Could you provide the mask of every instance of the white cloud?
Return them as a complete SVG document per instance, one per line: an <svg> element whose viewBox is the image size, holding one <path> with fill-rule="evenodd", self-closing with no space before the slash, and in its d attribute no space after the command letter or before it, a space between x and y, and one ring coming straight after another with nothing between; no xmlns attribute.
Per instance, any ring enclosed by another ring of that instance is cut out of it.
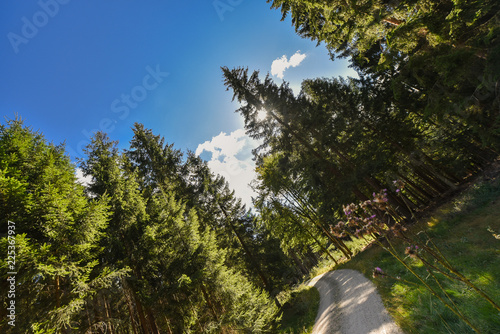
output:
<svg viewBox="0 0 500 334"><path fill-rule="evenodd" d="M301 54L299 49L290 59L289 64L291 67L295 67L299 65L306 57L306 55L305 54Z"/></svg>
<svg viewBox="0 0 500 334"><path fill-rule="evenodd" d="M306 54L301 54L299 49L295 54L290 57L290 60L288 60L286 55L284 55L280 58L275 59L272 63L271 68L271 74L278 77L278 78L283 79L285 70L291 67L296 67L306 58Z"/></svg>
<svg viewBox="0 0 500 334"><path fill-rule="evenodd" d="M243 203L247 205L247 208L252 206L251 197L256 195L248 184L255 178L255 164L252 158L251 150L255 148L259 145L257 141L246 135L244 129L239 129L229 134L223 132L202 144L198 145L195 154L199 155L206 151L212 154L210 161L208 161L208 165L213 172L224 177L229 184L230 188L235 189L235 195L242 199Z"/></svg>
<svg viewBox="0 0 500 334"><path fill-rule="evenodd" d="M78 182L84 186L87 187L91 184L93 179L91 175L84 177L83 174L82 170L80 168L76 168L76 172L77 182Z"/></svg>

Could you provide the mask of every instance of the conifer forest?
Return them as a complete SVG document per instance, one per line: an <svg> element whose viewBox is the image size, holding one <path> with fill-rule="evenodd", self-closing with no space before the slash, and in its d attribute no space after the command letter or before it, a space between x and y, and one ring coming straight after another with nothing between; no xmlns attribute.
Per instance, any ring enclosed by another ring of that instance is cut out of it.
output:
<svg viewBox="0 0 500 334"><path fill-rule="evenodd" d="M295 95L287 82L277 83L270 75L245 67L221 67L221 81L241 106L236 112L243 118L247 134L262 144L253 151L256 168L254 208L245 207L222 176L213 173L202 158L169 143L167 138L136 122L131 141L121 150L110 134L96 132L82 159L72 162L63 144L49 142L40 131L31 129L29 119L4 119L0 125L0 291L0 332L5 333L277 333L282 307L278 294L301 281L323 258L338 263L353 256L349 240L384 233L370 228L376 215L387 217L389 229L403 229L413 222L415 214L454 194L466 180L483 172L500 154L500 2L496 0L378 0L372 1L268 0L270 8L291 19L297 35L326 47L332 58L347 58L358 78L313 78L302 81L300 93ZM348 203L385 202L355 224L342 223L351 212ZM14 327L9 326L9 291L15 291L17 316ZM15 253L16 285L8 280L13 258L5 256L11 250ZM93 181L85 186L77 181L76 168Z"/></svg>

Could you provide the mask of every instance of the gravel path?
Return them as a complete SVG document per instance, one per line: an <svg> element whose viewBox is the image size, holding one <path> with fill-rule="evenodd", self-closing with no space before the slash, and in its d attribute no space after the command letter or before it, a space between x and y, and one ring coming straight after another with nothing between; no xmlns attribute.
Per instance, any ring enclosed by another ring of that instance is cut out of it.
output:
<svg viewBox="0 0 500 334"><path fill-rule="evenodd" d="M377 292L374 284L366 278L359 271L347 270L337 270L320 275L311 280L308 285L316 287L320 294L320 303L315 325L313 329L313 334L331 333L340 334L400 334L404 333L397 326L387 312Z"/></svg>

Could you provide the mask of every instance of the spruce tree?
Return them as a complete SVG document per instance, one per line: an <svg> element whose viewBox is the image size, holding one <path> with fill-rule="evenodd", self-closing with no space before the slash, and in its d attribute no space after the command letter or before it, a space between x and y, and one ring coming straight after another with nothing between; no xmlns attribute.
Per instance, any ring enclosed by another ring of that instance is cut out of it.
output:
<svg viewBox="0 0 500 334"><path fill-rule="evenodd" d="M2 214L0 223L2 231L7 231L8 220L14 222L16 227L16 298L17 319L15 331L25 331L64 332L79 329L79 321L83 316L86 298L94 293L116 273L109 272L103 273L96 270L100 253L99 242L108 223L108 199L104 197L99 199L90 199L85 196L82 186L77 183L74 166L64 152L64 147L47 143L43 135L23 125L23 120L10 120L0 127L0 210ZM7 265L6 260L2 257L2 282L6 282ZM6 255L8 243L6 235L2 234L1 248ZM14 328L5 324L6 317L2 317L2 326L6 331ZM6 302L7 295L1 297Z"/></svg>

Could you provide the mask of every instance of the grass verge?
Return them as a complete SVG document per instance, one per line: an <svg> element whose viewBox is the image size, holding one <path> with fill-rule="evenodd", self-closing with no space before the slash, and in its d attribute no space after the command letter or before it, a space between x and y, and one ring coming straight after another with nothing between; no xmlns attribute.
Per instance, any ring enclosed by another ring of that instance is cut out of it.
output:
<svg viewBox="0 0 500 334"><path fill-rule="evenodd" d="M282 293L280 300L283 306L282 309L282 315L279 328L278 333L297 334L302 334L311 333L314 325L319 306L320 295L316 288L300 285L298 288Z"/></svg>
<svg viewBox="0 0 500 334"><path fill-rule="evenodd" d="M323 258L317 266L311 270L308 276L311 279L326 272L333 270L336 266L334 262L330 258L323 255ZM349 241L345 241L346 246L351 250L354 256L362 251L374 240L368 237L364 239L354 239ZM332 245L329 250L332 255L340 264L344 263L348 261L340 250L334 248Z"/></svg>

